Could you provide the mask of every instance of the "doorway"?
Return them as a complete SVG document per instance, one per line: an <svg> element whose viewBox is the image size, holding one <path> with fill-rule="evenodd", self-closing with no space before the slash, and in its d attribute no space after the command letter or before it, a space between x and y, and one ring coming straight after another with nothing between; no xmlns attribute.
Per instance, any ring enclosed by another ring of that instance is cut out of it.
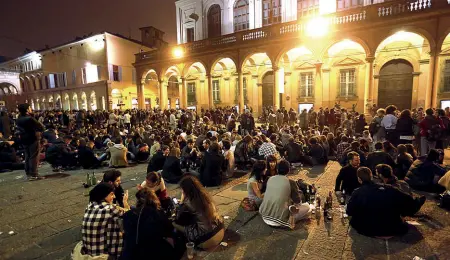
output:
<svg viewBox="0 0 450 260"><path fill-rule="evenodd" d="M209 8L207 16L208 28L208 38L211 38L221 36L221 9L220 5L216 4L214 4Z"/></svg>
<svg viewBox="0 0 450 260"><path fill-rule="evenodd" d="M273 107L274 103L274 73L271 71L266 73L263 77L262 82L262 103L263 107Z"/></svg>
<svg viewBox="0 0 450 260"><path fill-rule="evenodd" d="M400 110L411 109L412 102L413 80L413 66L408 61L401 59L396 59L388 62L381 68L378 89L378 105L380 108L384 108L390 105L395 105Z"/></svg>

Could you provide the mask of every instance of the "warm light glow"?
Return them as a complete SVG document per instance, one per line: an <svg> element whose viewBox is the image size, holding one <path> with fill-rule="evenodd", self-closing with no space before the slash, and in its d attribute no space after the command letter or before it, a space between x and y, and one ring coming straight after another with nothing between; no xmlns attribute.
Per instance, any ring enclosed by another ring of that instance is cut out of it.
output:
<svg viewBox="0 0 450 260"><path fill-rule="evenodd" d="M86 68L86 77L87 83L97 82L99 80L98 73L97 65L93 65L89 62L87 62L86 65L85 70Z"/></svg>
<svg viewBox="0 0 450 260"><path fill-rule="evenodd" d="M319 12L322 16L324 14L335 13L336 11L336 5L337 1L335 0L320 0L319 3Z"/></svg>
<svg viewBox="0 0 450 260"><path fill-rule="evenodd" d="M351 53L355 55L358 54L365 54L365 50L364 49L360 44L350 40L346 39L344 40L339 42L333 45L328 51L328 55L331 57L332 57L340 53L341 51L346 50L351 50Z"/></svg>
<svg viewBox="0 0 450 260"><path fill-rule="evenodd" d="M316 17L311 20L307 23L306 32L308 36L316 38L325 36L328 33L329 29L329 24L328 20L322 17Z"/></svg>
<svg viewBox="0 0 450 260"><path fill-rule="evenodd" d="M94 51L98 51L103 49L104 47L104 42L102 37L101 37L94 39L91 45L91 46Z"/></svg>
<svg viewBox="0 0 450 260"><path fill-rule="evenodd" d="M285 92L285 88L284 84L285 80L284 75L285 75L284 70L284 68L280 68L278 72L275 73L278 73L278 81L279 89L279 93L281 93L281 94Z"/></svg>
<svg viewBox="0 0 450 260"><path fill-rule="evenodd" d="M184 52L182 48L180 47L176 47L174 48L172 53L175 58L182 58L184 54Z"/></svg>
<svg viewBox="0 0 450 260"><path fill-rule="evenodd" d="M411 45L415 47L421 54L422 50L422 46L424 43L424 38L421 36L415 33L407 32L403 31L399 31L387 38L378 46L377 51L378 52L382 50L392 43L396 43L394 47L399 49L403 48L407 48L411 46Z"/></svg>

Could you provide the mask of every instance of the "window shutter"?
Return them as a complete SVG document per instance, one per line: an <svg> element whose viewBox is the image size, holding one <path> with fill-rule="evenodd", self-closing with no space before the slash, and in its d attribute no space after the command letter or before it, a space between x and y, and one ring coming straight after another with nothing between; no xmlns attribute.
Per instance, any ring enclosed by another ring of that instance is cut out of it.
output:
<svg viewBox="0 0 450 260"><path fill-rule="evenodd" d="M132 83L135 84L136 84L136 70L134 67L132 70Z"/></svg>
<svg viewBox="0 0 450 260"><path fill-rule="evenodd" d="M102 67L99 65L97 65L97 78L99 82L101 79L101 73Z"/></svg>
<svg viewBox="0 0 450 260"><path fill-rule="evenodd" d="M118 66L119 72L119 81L122 81L122 67L120 66Z"/></svg>
<svg viewBox="0 0 450 260"><path fill-rule="evenodd" d="M109 79L109 80L113 81L114 80L113 75L113 66L112 64L108 64Z"/></svg>

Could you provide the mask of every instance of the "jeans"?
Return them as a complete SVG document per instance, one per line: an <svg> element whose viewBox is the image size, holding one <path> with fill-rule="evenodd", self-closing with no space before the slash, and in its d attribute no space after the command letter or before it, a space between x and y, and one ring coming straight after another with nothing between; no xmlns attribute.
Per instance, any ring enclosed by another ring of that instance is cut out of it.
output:
<svg viewBox="0 0 450 260"><path fill-rule="evenodd" d="M422 135L421 140L420 155L422 156L426 155L429 151L430 149L434 149L436 145L436 141L428 141L425 136L424 138Z"/></svg>
<svg viewBox="0 0 450 260"><path fill-rule="evenodd" d="M25 172L27 176L38 176L39 152L40 148L40 144L38 140L30 144L26 145L24 145L25 163Z"/></svg>

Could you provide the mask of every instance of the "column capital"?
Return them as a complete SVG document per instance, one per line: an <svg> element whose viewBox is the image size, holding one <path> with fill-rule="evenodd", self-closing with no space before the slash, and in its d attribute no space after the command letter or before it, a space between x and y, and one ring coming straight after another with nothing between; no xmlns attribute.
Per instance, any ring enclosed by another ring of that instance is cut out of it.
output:
<svg viewBox="0 0 450 260"><path fill-rule="evenodd" d="M263 83L257 83L258 88L259 87L262 87L263 85Z"/></svg>
<svg viewBox="0 0 450 260"><path fill-rule="evenodd" d="M280 67L274 65L273 64L272 69L274 72L278 72L280 69Z"/></svg>
<svg viewBox="0 0 450 260"><path fill-rule="evenodd" d="M413 77L416 77L421 75L423 73L421 72L412 72Z"/></svg>
<svg viewBox="0 0 450 260"><path fill-rule="evenodd" d="M366 60L367 63L373 63L375 59L375 57L371 56L367 56L365 60Z"/></svg>
<svg viewBox="0 0 450 260"><path fill-rule="evenodd" d="M230 77L224 77L223 80L228 81L230 80Z"/></svg>
<svg viewBox="0 0 450 260"><path fill-rule="evenodd" d="M323 63L323 62L318 61L313 64L316 66L316 69L320 69L322 67Z"/></svg>

